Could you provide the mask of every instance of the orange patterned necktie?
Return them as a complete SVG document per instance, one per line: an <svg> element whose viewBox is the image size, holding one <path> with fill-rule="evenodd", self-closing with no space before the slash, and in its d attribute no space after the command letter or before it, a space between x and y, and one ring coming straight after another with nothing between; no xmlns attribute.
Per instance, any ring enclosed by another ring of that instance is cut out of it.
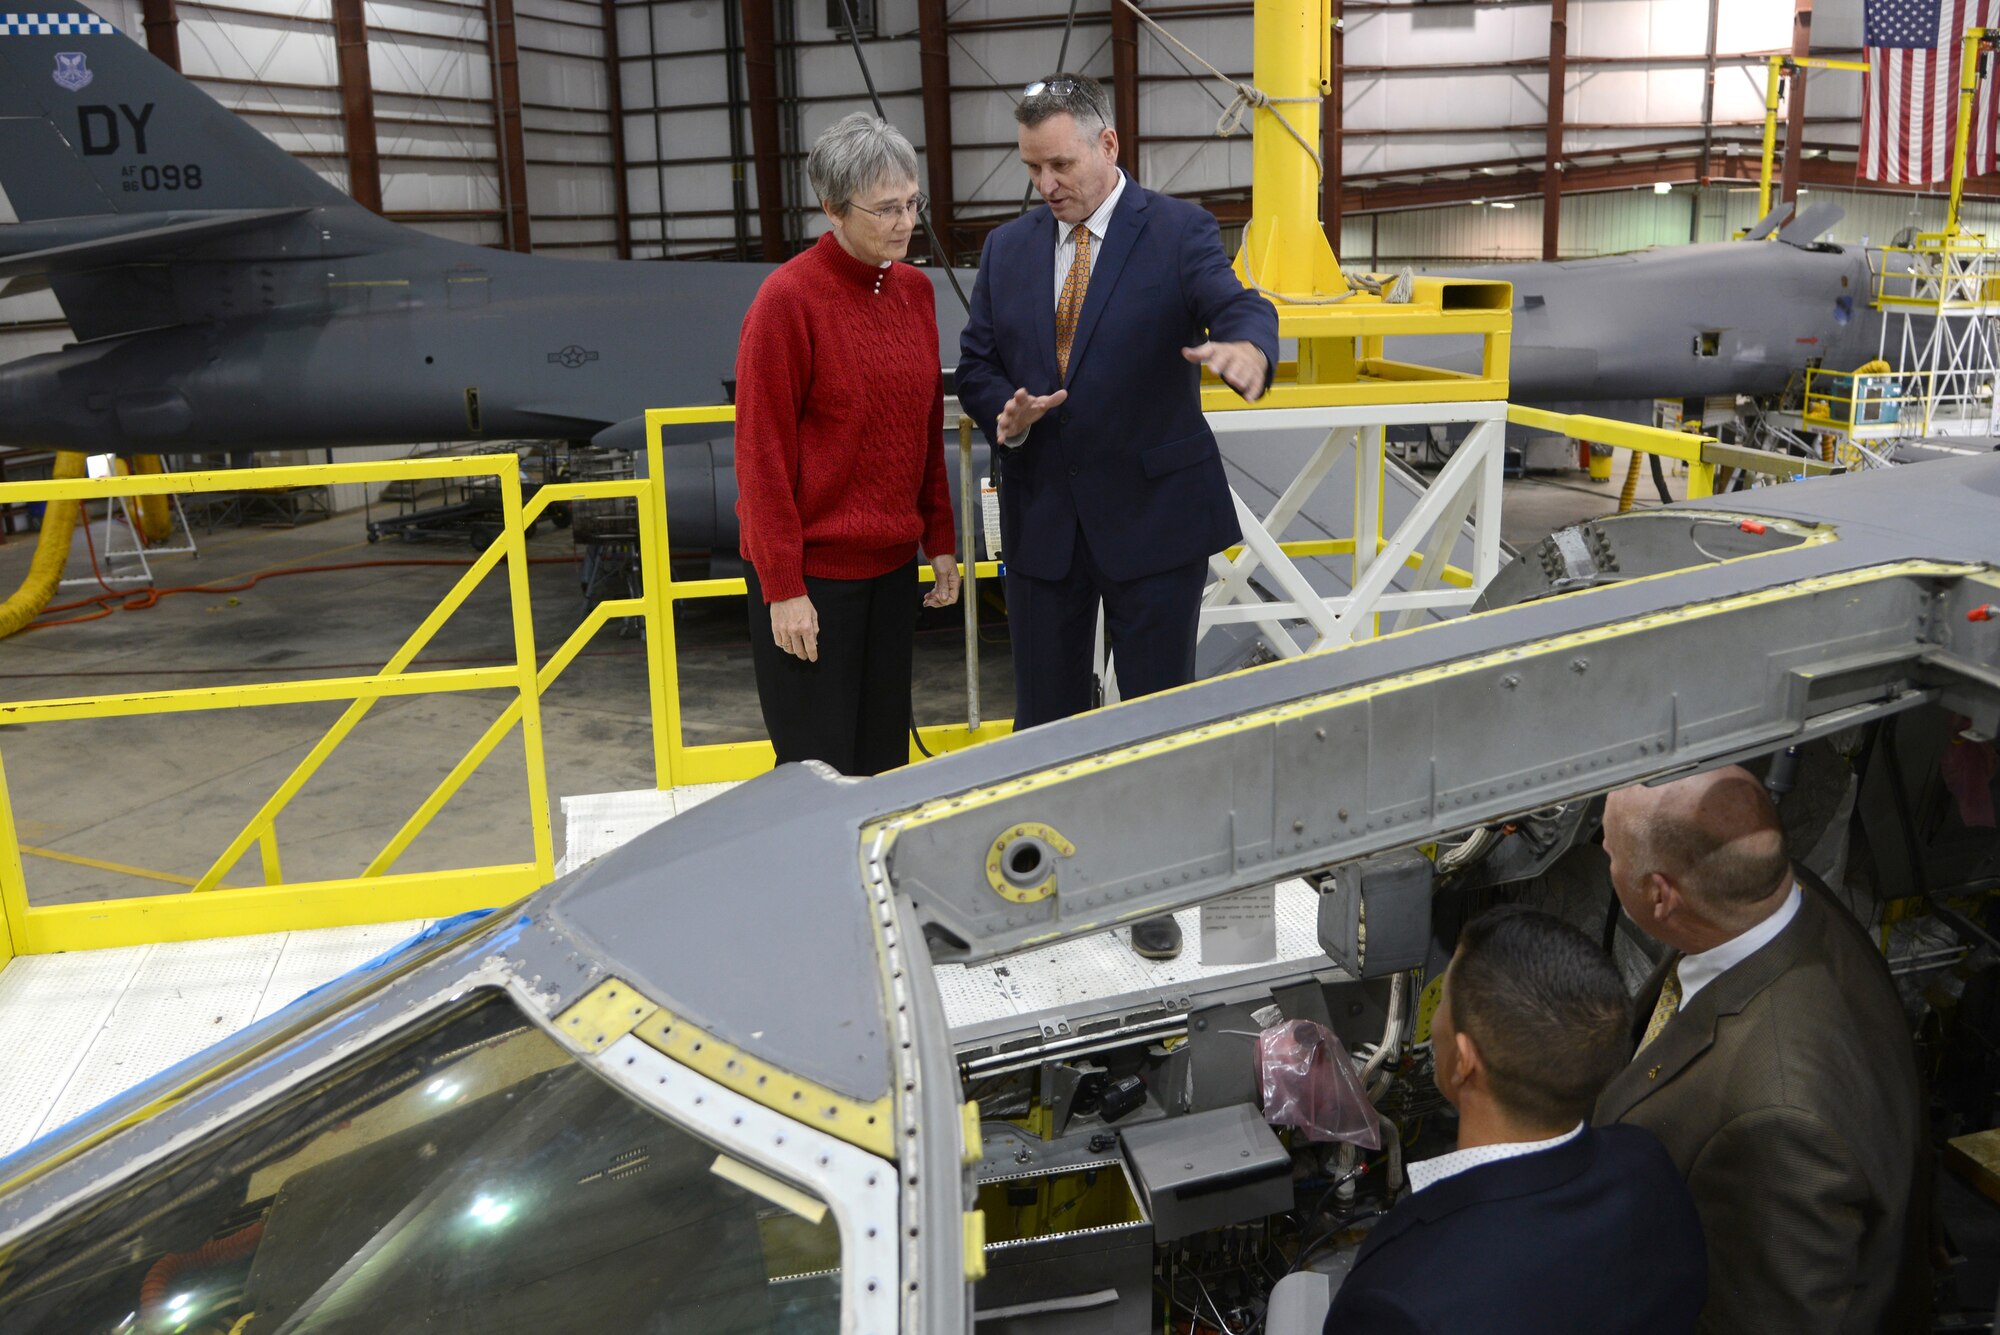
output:
<svg viewBox="0 0 2000 1335"><path fill-rule="evenodd" d="M1079 224L1074 227L1075 256L1065 279L1056 311L1056 350L1059 372L1059 381L1066 380L1073 340L1089 282L1091 233L1086 225Z"/></svg>

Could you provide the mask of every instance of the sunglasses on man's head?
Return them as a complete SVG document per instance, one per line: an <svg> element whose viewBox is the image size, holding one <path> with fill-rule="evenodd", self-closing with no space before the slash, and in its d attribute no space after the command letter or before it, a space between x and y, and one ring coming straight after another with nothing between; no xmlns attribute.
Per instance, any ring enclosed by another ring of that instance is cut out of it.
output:
<svg viewBox="0 0 2000 1335"><path fill-rule="evenodd" d="M1057 96L1068 96L1081 92L1082 86L1077 80L1062 78L1047 80L1041 80L1028 84L1024 89L1024 96L1032 98L1046 93Z"/></svg>

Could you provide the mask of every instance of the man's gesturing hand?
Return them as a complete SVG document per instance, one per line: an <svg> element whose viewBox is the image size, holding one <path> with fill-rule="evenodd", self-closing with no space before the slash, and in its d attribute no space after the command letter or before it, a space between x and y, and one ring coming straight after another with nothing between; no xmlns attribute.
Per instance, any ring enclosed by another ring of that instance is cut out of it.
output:
<svg viewBox="0 0 2000 1335"><path fill-rule="evenodd" d="M769 608L773 639L780 649L807 662L817 662L817 640L819 628L816 611L808 596L800 596L773 602Z"/></svg>
<svg viewBox="0 0 2000 1335"><path fill-rule="evenodd" d="M1268 364L1262 351L1249 341L1233 342L1207 342L1197 346L1183 349L1183 356L1190 362L1208 364L1221 379L1247 401L1253 402L1263 395Z"/></svg>
<svg viewBox="0 0 2000 1335"><path fill-rule="evenodd" d="M1032 396L1023 388L1017 390L1001 410L997 425L999 442L1005 443L1014 439L1027 430L1046 413L1066 401L1067 389L1060 389L1049 395Z"/></svg>

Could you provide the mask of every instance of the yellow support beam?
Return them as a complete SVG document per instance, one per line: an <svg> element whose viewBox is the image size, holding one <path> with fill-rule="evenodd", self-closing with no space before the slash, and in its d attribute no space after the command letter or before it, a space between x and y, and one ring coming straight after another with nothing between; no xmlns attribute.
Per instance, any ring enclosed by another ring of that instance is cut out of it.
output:
<svg viewBox="0 0 2000 1335"><path fill-rule="evenodd" d="M342 700L369 701L382 697L503 688L515 683L515 668L487 667L319 679L310 681L245 683L230 686L135 692L96 696L0 703L0 725L50 722L90 718L127 717L273 705L313 703Z"/></svg>
<svg viewBox="0 0 2000 1335"><path fill-rule="evenodd" d="M1603 418L1590 415L1560 413L1510 403L1507 416L1510 423L1559 434L1580 440L1679 460L1687 464L1689 472L1688 499L1706 498L1713 494L1716 466L1704 455L1704 449L1717 443L1714 437Z"/></svg>
<svg viewBox="0 0 2000 1335"><path fill-rule="evenodd" d="M135 474L97 478L51 479L5 483L9 502L87 500L158 495L188 495L202 492L283 489L322 485L491 476L509 467L518 471L518 460L510 455L482 455L465 457L390 460L378 462L303 465L242 470L222 470L161 474Z"/></svg>
<svg viewBox="0 0 2000 1335"><path fill-rule="evenodd" d="M1964 181L1966 175L1972 114L1980 72L1979 49L1989 30L1973 26L1968 29L1963 41L1955 139L1953 151L1948 209L1945 231L1948 238L1955 237L1959 230Z"/></svg>
<svg viewBox="0 0 2000 1335"><path fill-rule="evenodd" d="M522 716L521 701L515 698L508 705L363 871L363 878L384 875L515 726ZM545 693L593 637L614 617L645 616L648 608L643 598L600 601L537 674L537 693Z"/></svg>
<svg viewBox="0 0 2000 1335"><path fill-rule="evenodd" d="M34 846L21 845L19 851L26 856L109 872L129 877L192 888L199 882L194 878L129 864ZM222 887L229 890L238 887Z"/></svg>
<svg viewBox="0 0 2000 1335"><path fill-rule="evenodd" d="M193 894L172 894L28 908L21 916L22 953L49 953L366 924L407 919L440 918L478 908L493 908L512 903L544 884L547 878L535 863L521 863L480 868L300 883Z"/></svg>
<svg viewBox="0 0 2000 1335"><path fill-rule="evenodd" d="M505 548L516 657L515 669L528 790L528 815L535 865L542 884L554 877L552 821L547 788L547 771L540 708L540 694L530 592L528 559L518 463L500 474L504 523L501 540Z"/></svg>
<svg viewBox="0 0 2000 1335"><path fill-rule="evenodd" d="M14 956L26 951L26 916L29 905L21 852L11 799L7 786L4 763L0 763L0 970Z"/></svg>
<svg viewBox="0 0 2000 1335"><path fill-rule="evenodd" d="M1768 57L1764 128L1762 148L1757 220L1761 221L1771 211L1780 85L1785 76L1803 77L1802 71L1811 68L1865 72L1870 68L1867 62L1818 57L1802 57L1781 54Z"/></svg>

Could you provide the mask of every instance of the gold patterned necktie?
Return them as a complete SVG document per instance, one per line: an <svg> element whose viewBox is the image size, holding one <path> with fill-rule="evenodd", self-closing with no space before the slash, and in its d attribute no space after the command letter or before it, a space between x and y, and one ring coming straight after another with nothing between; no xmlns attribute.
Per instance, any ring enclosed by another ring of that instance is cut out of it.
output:
<svg viewBox="0 0 2000 1335"><path fill-rule="evenodd" d="M1060 380L1066 380L1072 345L1082 307L1084 303L1091 270L1090 257L1091 233L1085 224L1077 224L1073 230L1075 256L1066 276L1056 310L1056 350Z"/></svg>
<svg viewBox="0 0 2000 1335"><path fill-rule="evenodd" d="M1663 1030L1673 1015L1677 1013L1683 994L1678 975L1678 960L1665 975L1657 1002L1638 1048L1643 1051Z"/></svg>

